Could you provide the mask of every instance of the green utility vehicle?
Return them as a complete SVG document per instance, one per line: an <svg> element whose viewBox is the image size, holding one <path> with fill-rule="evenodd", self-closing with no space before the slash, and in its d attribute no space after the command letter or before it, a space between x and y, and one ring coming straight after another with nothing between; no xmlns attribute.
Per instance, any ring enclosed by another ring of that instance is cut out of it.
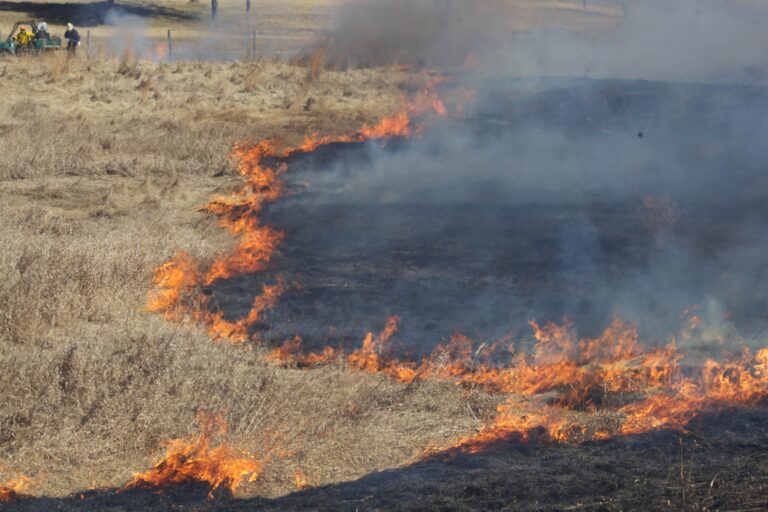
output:
<svg viewBox="0 0 768 512"><path fill-rule="evenodd" d="M6 40L0 41L0 53L9 53L14 55L26 52L38 54L44 51L62 49L62 40L60 36L53 37L47 31L47 27L44 23L31 22L16 22L13 27ZM21 45L17 38L21 26L26 26L34 36L27 45ZM41 27L45 29L41 31Z"/></svg>

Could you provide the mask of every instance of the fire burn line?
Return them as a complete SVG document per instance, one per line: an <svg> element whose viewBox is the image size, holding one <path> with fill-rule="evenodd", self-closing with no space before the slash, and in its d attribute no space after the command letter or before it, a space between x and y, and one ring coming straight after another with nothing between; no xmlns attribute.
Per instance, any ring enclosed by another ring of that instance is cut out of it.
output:
<svg viewBox="0 0 768 512"><path fill-rule="evenodd" d="M726 407L753 405L768 397L768 346L753 352L746 349L739 355L707 360L701 370L691 371L681 363L686 356L673 342L664 347L650 348L639 341L636 327L616 319L597 339L578 339L571 325L531 323L536 344L530 352L511 353L508 339L477 350L471 339L459 334L420 361L401 361L392 355L390 341L398 329L399 318L391 316L381 334L368 333L360 348L349 353L330 346L319 352L303 352L300 337L292 338L266 356L267 360L285 366L308 368L339 361L361 372L384 374L406 383L429 379L441 380L506 396L493 419L473 434L425 450L424 456L455 451L472 453L482 451L501 439L543 437L554 441L573 442L646 432L664 428L681 429L702 412L719 410ZM204 206L238 241L232 252L220 256L205 270L187 253L180 252L157 270L148 308L174 321L190 320L205 325L213 339L226 339L239 344L247 339L249 328L259 321L264 311L274 305L286 286L279 276L274 284L265 286L246 316L233 322L224 319L221 312L214 311L202 289L221 279L265 270L284 234L260 223L258 216L265 205L279 199L285 190L280 176L288 170L284 160L291 155L311 152L326 144L412 136L420 131L411 123L411 117L431 110L442 116L448 112L433 90L443 79L433 78L404 109L373 127L365 126L355 134L338 136L310 136L298 147L281 149L277 140L266 140L254 145L239 145L232 152L245 183L231 196L219 197ZM612 419L610 427L595 427L584 420L584 414L605 413Z"/></svg>
<svg viewBox="0 0 768 512"><path fill-rule="evenodd" d="M17 474L15 477L4 482L0 482L0 504L9 504L20 500L27 499L31 496L28 493L33 485L32 479L25 475Z"/></svg>
<svg viewBox="0 0 768 512"><path fill-rule="evenodd" d="M259 215L266 205L279 199L284 194L284 183L280 176L289 169L284 160L293 155L311 152L324 145L339 143L410 137L422 131L411 119L431 111L443 117L448 112L434 89L445 79L438 77L430 80L402 110L372 126L365 125L354 134L337 136L308 136L300 146L283 148L278 140L270 139L252 145L240 144L233 149L232 156L238 163L238 169L245 181L232 195L216 197L201 208L217 217L220 225L237 240L233 250L219 256L205 269L188 253L180 251L156 270L153 280L154 289L150 291L147 309L152 312L162 313L167 320L178 322L189 321L204 325L212 339L241 343L248 339L250 328L261 320L263 313L274 305L287 286L280 275L273 284L264 284L260 295L256 296L247 315L234 321L225 320L222 312L214 309L205 289L218 281L239 275L265 271L284 236L282 232L261 223ZM209 489L207 497L211 498L223 492L233 495L243 481L254 482L263 471L265 461L257 460L236 450L226 443L212 447L213 438L226 433L226 423L221 415L208 414L197 417L202 431L195 437L167 441L165 455L147 471L136 473L125 489L144 489L160 491L186 486L202 485ZM293 476L298 489L307 486L307 477L298 470ZM10 486L7 493L9 500L21 498Z"/></svg>
<svg viewBox="0 0 768 512"><path fill-rule="evenodd" d="M439 76L429 79L410 101L405 100L403 109L373 126L365 125L354 134L321 136L312 133L300 146L283 148L278 140L270 139L254 144L239 144L233 150L232 155L244 180L240 188L230 195L217 197L201 208L216 216L221 227L227 230L237 241L232 251L217 257L206 270L188 253L180 251L156 270L153 279L154 288L150 291L147 308L151 312L161 313L169 321L181 322L187 320L204 325L212 339L241 343L248 339L250 328L261 320L265 311L274 306L286 287L285 281L279 275L273 284L265 284L246 315L232 322L224 318L223 312L215 309L204 289L221 280L244 274L265 271L284 236L282 232L260 222L259 216L264 206L279 199L284 194L284 183L280 176L289 169L285 159L293 155L312 152L323 145L410 137L421 133L421 128L413 123L412 119L432 111L439 116L447 116L447 109L435 90L446 78Z"/></svg>
<svg viewBox="0 0 768 512"><path fill-rule="evenodd" d="M543 326L531 321L536 343L530 352L513 353L511 341L505 340L476 349L472 340L461 334L454 335L449 344L441 345L419 362L400 360L393 356L390 343L398 329L399 317L392 316L380 334L368 333L361 346L348 354L329 346L315 353L303 353L299 336L287 341L266 356L267 360L288 367L309 368L340 361L361 372L383 374L407 384L428 379L449 381L466 388L480 388L490 393L508 396L497 408L496 416L476 433L440 446L428 447L425 456L448 451L479 452L506 438L515 437L527 441L535 431L554 441L569 442L604 439L617 435L637 434L665 428L682 429L697 415L730 407L755 405L768 398L768 346L753 352L745 347L738 356L725 355L722 360L708 359L698 372L685 369L682 363L686 355L677 348L674 340L664 347L647 347L639 340L637 327L617 319L596 339L578 339L572 325L549 323ZM593 413L610 414L611 428L591 426L580 418Z"/></svg>

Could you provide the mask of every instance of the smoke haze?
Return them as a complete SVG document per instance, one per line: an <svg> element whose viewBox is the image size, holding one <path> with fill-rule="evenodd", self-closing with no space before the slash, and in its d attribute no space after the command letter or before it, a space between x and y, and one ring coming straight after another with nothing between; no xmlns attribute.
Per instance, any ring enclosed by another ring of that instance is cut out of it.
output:
<svg viewBox="0 0 768 512"><path fill-rule="evenodd" d="M424 64L440 67L460 65L468 59L480 65L483 71L522 76L556 75L677 80L747 80L762 76L766 64L765 49L768 45L768 33L763 29L768 13L768 4L753 0L682 0L671 2L662 0L626 1L503 1L463 2L447 0L412 2L405 0L367 0L339 8L335 14L334 49L337 55L359 65L404 64Z"/></svg>
<svg viewBox="0 0 768 512"><path fill-rule="evenodd" d="M376 144L332 146L293 160L287 177L291 194L268 208L267 221L287 233L275 269L300 286L288 291L275 308L270 324L278 338L300 334L312 347L339 340L357 343L362 332L379 329L387 315L396 314L403 318L401 337L409 349L426 350L458 330L483 341L529 333L527 320L558 321L570 317L583 335L597 335L616 315L639 324L643 336L664 344L673 332L684 347L728 347L756 341L768 318L768 269L762 256L768 248L766 200L768 151L762 141L768 129L768 91L758 83L767 38L758 21L765 21L768 8L757 2L627 2L539 2L550 6L533 14L529 2L410 2L386 0L339 8L333 53L365 66L397 62L463 68L445 90L464 84L476 90L477 103L461 115L432 126L424 137L382 148ZM252 297L264 276L220 283L216 292L227 315L243 315L251 304L222 297ZM475 66L463 66L470 55Z"/></svg>

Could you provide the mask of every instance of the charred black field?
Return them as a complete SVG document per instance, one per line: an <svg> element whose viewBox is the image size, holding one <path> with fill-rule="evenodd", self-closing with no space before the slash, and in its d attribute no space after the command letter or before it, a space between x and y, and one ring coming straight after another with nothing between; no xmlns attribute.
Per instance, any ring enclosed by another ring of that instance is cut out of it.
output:
<svg viewBox="0 0 768 512"><path fill-rule="evenodd" d="M428 351L457 331L488 342L507 335L527 334L527 320L560 321L567 316L586 335L595 335L617 315L638 323L643 333L660 342L680 328L690 307L703 310L718 331L711 335L728 337L730 328L751 335L763 329L766 320L765 267L752 259L766 242L761 227L768 214L764 201L766 152L751 136L768 104L768 96L762 87L713 86L642 81L541 79L501 82L480 93L484 99L464 118L436 125L419 139L333 144L287 158L288 194L267 209L263 220L286 234L272 265L292 285L259 327L267 338L281 341L298 333L313 348L335 343L358 344L362 333L380 327L389 314L402 317L401 342L410 351ZM211 292L227 317L243 317L262 282L275 276L270 272L216 283Z"/></svg>

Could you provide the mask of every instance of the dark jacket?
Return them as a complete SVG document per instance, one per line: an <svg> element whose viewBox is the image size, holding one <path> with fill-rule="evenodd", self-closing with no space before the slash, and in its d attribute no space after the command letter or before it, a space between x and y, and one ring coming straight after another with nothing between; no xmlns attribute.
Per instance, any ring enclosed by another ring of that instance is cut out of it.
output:
<svg viewBox="0 0 768 512"><path fill-rule="evenodd" d="M67 30L64 35L65 39L67 39L71 42L79 42L80 40L80 36L77 30L75 29L71 29L73 30Z"/></svg>

